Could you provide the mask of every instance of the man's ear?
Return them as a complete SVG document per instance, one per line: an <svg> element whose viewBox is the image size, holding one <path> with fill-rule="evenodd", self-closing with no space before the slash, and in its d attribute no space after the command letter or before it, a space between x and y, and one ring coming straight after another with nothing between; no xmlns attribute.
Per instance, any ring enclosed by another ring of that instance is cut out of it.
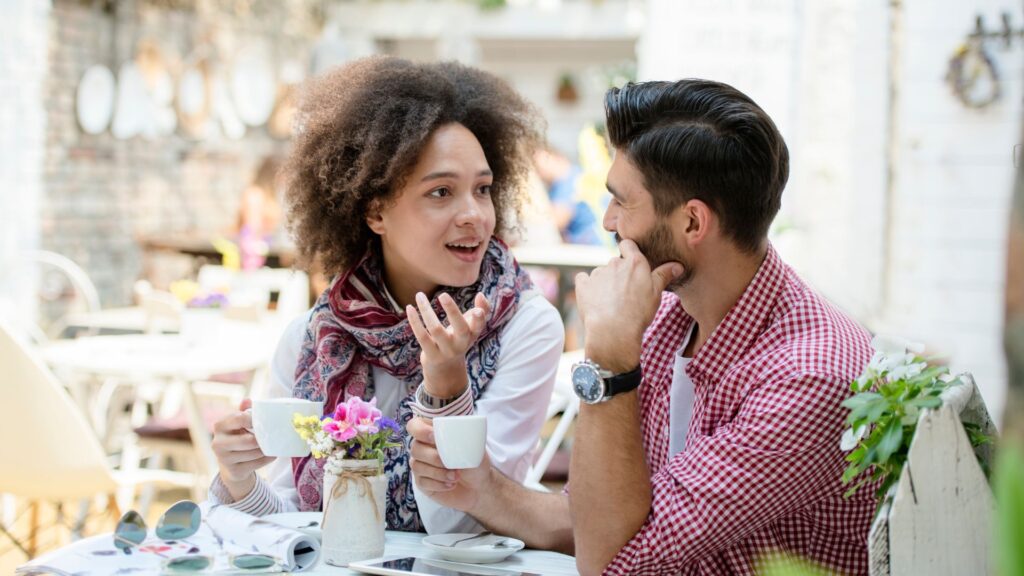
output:
<svg viewBox="0 0 1024 576"><path fill-rule="evenodd" d="M383 235L385 231L385 228L379 202L376 200L372 200L367 209L365 220L369 228L377 235Z"/></svg>
<svg viewBox="0 0 1024 576"><path fill-rule="evenodd" d="M678 221L675 225L676 229L681 231L691 245L698 243L708 236L711 230L716 224L716 215L705 202L697 199L691 199L677 209L674 218Z"/></svg>

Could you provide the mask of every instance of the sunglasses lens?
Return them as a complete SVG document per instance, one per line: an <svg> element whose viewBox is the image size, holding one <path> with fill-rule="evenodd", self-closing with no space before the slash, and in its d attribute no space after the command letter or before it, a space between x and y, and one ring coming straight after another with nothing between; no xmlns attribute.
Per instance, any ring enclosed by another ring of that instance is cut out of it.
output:
<svg viewBox="0 0 1024 576"><path fill-rule="evenodd" d="M129 511L122 516L114 532L114 544L117 549L126 549L137 545L143 542L146 538L147 532L145 523L141 515L134 511Z"/></svg>
<svg viewBox="0 0 1024 576"><path fill-rule="evenodd" d="M276 564L275 560L270 556L258 554L246 554L233 557L231 562L236 568L249 570L264 569L272 567Z"/></svg>
<svg viewBox="0 0 1024 576"><path fill-rule="evenodd" d="M211 559L205 556L191 555L193 556L184 556L172 559L165 564L165 568L169 571L176 572L194 572L204 570L211 565Z"/></svg>
<svg viewBox="0 0 1024 576"><path fill-rule="evenodd" d="M197 532L200 524L201 512L197 504L188 500L175 503L162 515L155 530L157 537L163 540L175 540L190 537Z"/></svg>

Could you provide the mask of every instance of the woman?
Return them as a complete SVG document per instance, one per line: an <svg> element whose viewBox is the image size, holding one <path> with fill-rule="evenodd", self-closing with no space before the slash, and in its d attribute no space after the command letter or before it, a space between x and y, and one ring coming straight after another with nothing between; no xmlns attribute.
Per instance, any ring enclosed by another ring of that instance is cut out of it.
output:
<svg viewBox="0 0 1024 576"><path fill-rule="evenodd" d="M433 502L413 484L404 425L415 415L479 413L488 416L488 457L505 475L520 481L525 477L550 396L564 338L559 315L543 297L536 296L530 281L495 234L505 233L520 204L520 184L529 170L529 151L539 139L536 113L509 86L489 74L456 64L416 64L399 59L376 57L355 62L313 81L300 114L299 132L286 168L289 218L302 262L317 259L334 279L309 314L290 324L274 358L269 395L325 400L327 412L349 396L376 397L379 409L403 426L404 447L389 453L385 466L390 476L387 528L438 532L469 531L478 527L471 517ZM244 411L218 422L213 443L221 470L211 489L211 498L254 514L321 509L322 464L308 458L276 463L268 486L254 472L274 459L262 455L250 431L252 419Z"/></svg>

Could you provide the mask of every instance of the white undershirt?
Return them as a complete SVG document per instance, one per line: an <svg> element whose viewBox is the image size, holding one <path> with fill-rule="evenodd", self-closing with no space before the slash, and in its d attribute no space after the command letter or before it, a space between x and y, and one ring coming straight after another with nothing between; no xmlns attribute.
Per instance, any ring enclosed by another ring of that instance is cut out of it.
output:
<svg viewBox="0 0 1024 576"><path fill-rule="evenodd" d="M535 291L523 293L519 308L500 335L501 346L496 373L475 404L475 413L487 415L487 448L491 463L506 476L521 483L529 469L551 396L564 339L564 331L558 311ZM282 337L271 365L267 397L291 397L295 372L308 320L308 313L290 322ZM413 488L421 518L428 533L474 532L483 529L473 518L459 511L441 506L422 493L414 483ZM372 371L378 408L388 417L396 418L400 401L404 398L405 384L381 369L373 366ZM266 475L273 490L282 498L286 512L299 509L290 459L280 458L268 466Z"/></svg>
<svg viewBox="0 0 1024 576"><path fill-rule="evenodd" d="M671 458L683 450L692 414L694 395L694 386L685 369L692 359L683 355L696 330L695 323L688 336L674 357L673 377L670 391L669 420L669 450L668 457Z"/></svg>

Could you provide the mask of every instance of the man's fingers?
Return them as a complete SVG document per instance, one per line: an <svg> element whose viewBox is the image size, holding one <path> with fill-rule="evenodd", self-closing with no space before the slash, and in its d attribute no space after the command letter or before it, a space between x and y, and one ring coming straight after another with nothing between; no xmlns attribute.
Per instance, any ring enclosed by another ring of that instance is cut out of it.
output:
<svg viewBox="0 0 1024 576"><path fill-rule="evenodd" d="M679 276L684 272L684 268L680 263L674 262L670 262L661 265L652 272L652 280L655 289L655 293L660 293L667 287L670 282Z"/></svg>
<svg viewBox="0 0 1024 576"><path fill-rule="evenodd" d="M622 239L618 245L621 256L624 260L634 256L643 256L637 245L634 241L627 239Z"/></svg>
<svg viewBox="0 0 1024 576"><path fill-rule="evenodd" d="M413 437L415 441L431 446L435 445L434 435L431 421L420 417L414 417L406 425L407 432Z"/></svg>
<svg viewBox="0 0 1024 576"><path fill-rule="evenodd" d="M445 469L441 460L439 454L434 446L428 445L414 440L410 447L410 454L413 459L436 468Z"/></svg>
<svg viewBox="0 0 1024 576"><path fill-rule="evenodd" d="M428 463L414 458L411 462L412 469L419 478L426 479L430 479L440 483L453 483L457 481L457 474L453 471L447 470L443 468L439 468Z"/></svg>
<svg viewBox="0 0 1024 576"><path fill-rule="evenodd" d="M428 493L438 493L451 491L456 486L456 482L449 482L441 481L421 475L413 465L414 480L420 488Z"/></svg>

